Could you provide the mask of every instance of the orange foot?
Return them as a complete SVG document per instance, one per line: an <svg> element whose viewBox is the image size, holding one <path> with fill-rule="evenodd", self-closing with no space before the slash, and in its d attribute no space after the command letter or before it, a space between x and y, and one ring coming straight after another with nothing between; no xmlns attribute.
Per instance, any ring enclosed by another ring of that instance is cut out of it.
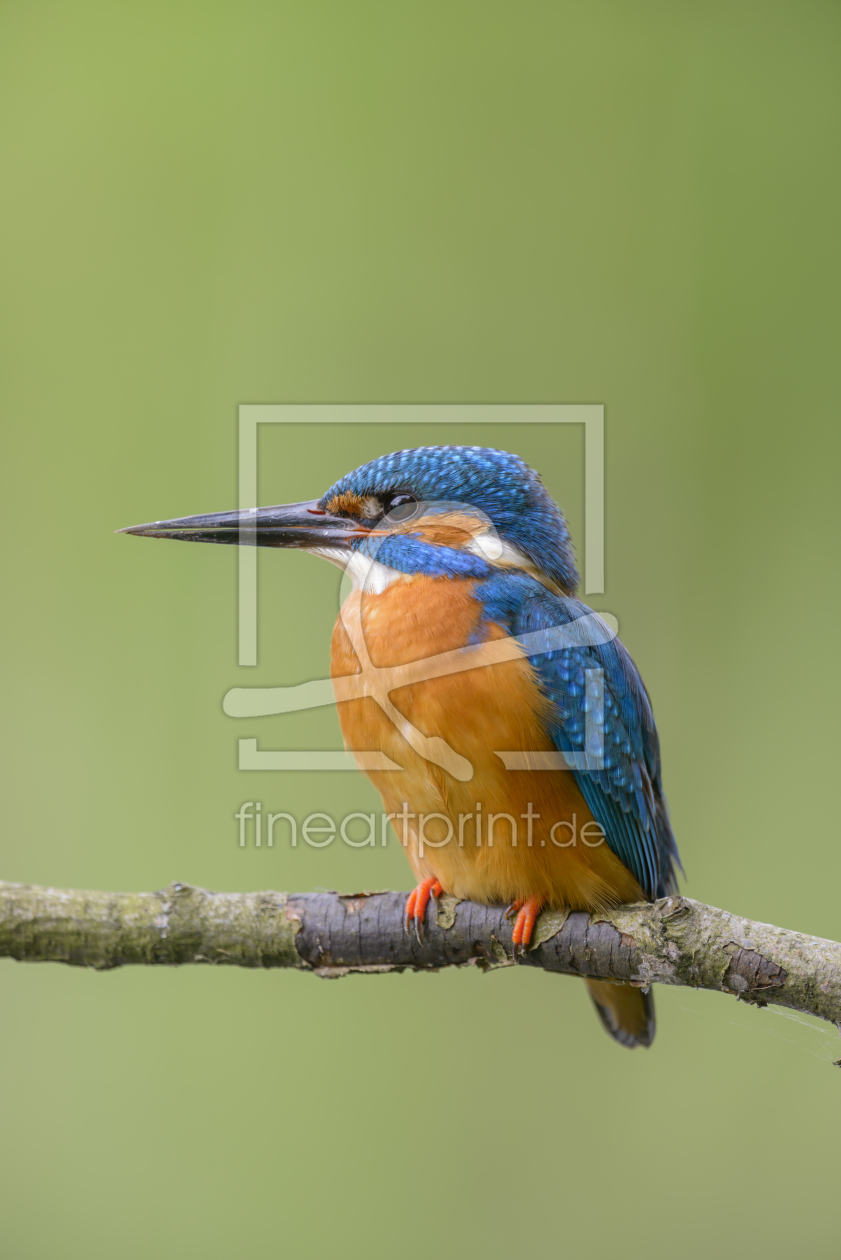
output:
<svg viewBox="0 0 841 1260"><path fill-rule="evenodd" d="M512 933L512 958L515 964L518 960L518 951L521 958L524 956L530 942L537 917L545 904L543 899L536 897L515 900L508 909L506 913L506 919L517 913Z"/></svg>
<svg viewBox="0 0 841 1260"><path fill-rule="evenodd" d="M411 927L413 921L418 939L422 940L422 929L430 897L437 898L442 892L442 886L438 878L430 877L418 884L408 897L405 909L405 925L407 932Z"/></svg>

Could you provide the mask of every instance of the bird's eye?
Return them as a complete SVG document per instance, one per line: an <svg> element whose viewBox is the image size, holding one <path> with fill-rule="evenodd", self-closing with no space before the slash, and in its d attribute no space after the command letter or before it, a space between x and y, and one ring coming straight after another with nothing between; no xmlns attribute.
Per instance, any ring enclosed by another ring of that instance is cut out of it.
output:
<svg viewBox="0 0 841 1260"><path fill-rule="evenodd" d="M405 493L397 493L387 498L384 503L385 513L391 522L401 523L410 519L417 513L419 506L418 501L413 494Z"/></svg>

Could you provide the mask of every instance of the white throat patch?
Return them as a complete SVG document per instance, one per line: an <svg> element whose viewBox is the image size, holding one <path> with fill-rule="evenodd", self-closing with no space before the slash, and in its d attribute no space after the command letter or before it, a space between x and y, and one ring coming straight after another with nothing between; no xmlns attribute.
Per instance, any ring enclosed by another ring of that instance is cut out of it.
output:
<svg viewBox="0 0 841 1260"><path fill-rule="evenodd" d="M361 589L373 593L381 593L396 580L408 576L397 570L391 568L356 551L347 551L337 548L307 548L311 554L320 556L343 570L351 580L353 591Z"/></svg>

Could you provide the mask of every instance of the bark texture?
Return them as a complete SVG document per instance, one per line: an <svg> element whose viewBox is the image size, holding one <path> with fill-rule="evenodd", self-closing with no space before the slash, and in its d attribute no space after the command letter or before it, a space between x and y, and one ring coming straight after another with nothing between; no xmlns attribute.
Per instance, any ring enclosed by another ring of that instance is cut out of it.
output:
<svg viewBox="0 0 841 1260"><path fill-rule="evenodd" d="M502 909L444 897L430 906L422 940L403 928L404 893L217 893L178 883L153 894L63 890L0 882L0 955L24 961L53 961L105 970L125 965L223 964L250 967L292 967L326 977L409 969L430 971L444 966L474 964L484 969L511 964L511 926ZM605 914L544 912L539 918L532 946L521 964L556 972L617 980L643 987L658 983L717 990L758 1005L772 1003L841 1024L841 944L749 920L677 895L654 903L624 906Z"/></svg>

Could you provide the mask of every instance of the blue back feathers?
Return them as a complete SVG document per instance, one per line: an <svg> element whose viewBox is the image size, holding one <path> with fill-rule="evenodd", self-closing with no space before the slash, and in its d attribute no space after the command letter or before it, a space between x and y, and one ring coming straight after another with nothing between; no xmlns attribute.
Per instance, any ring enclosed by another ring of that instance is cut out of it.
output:
<svg viewBox="0 0 841 1260"><path fill-rule="evenodd" d="M590 757L591 768L572 770L592 815L601 826L609 846L636 878L647 898L653 899L677 891L674 864L681 864L662 789L659 739L648 694L633 660L618 638L590 644L586 633L574 644L528 657L543 691L552 703L553 721L550 733L557 750ZM572 623L591 614L591 610L577 599L557 597L528 575L500 573L483 585L484 619L503 626L514 638Z"/></svg>

